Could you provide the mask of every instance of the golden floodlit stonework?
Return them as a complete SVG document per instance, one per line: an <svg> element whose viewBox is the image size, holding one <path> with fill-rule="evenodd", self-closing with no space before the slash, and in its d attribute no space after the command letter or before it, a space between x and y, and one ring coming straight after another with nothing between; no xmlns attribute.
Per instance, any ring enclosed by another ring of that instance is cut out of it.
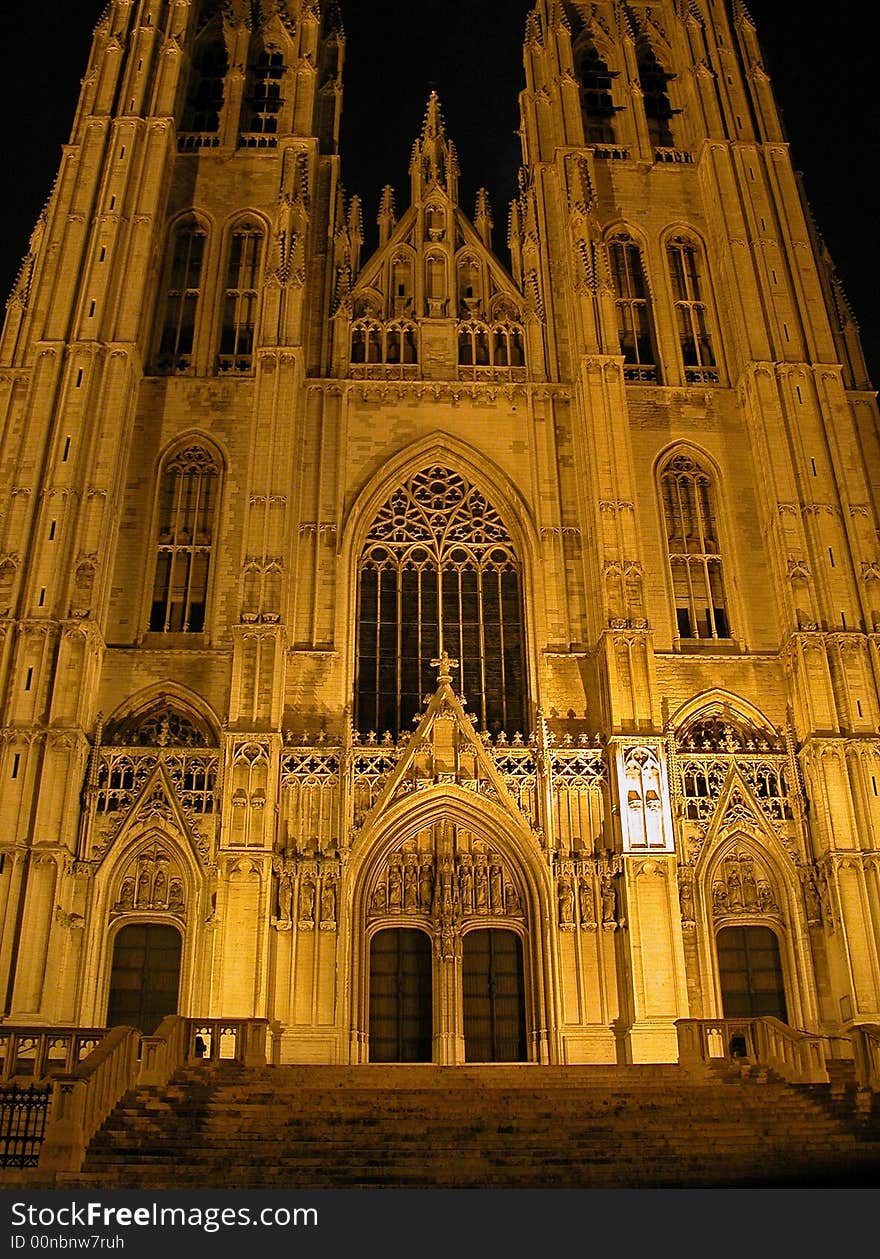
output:
<svg viewBox="0 0 880 1259"><path fill-rule="evenodd" d="M155 1028L164 1015L266 1020L275 1063L437 1062L654 1063L677 1061L676 1020L767 1015L827 1037L880 1020L880 429L854 320L805 206L751 18L740 0L536 1L525 23L519 190L509 214L509 266L493 250L493 210L481 190L472 218L459 202L459 161L435 92L414 127L410 189L381 197L378 249L365 257L362 205L343 191L339 135L345 41L338 5L320 0L111 0L97 26L70 141L9 302L0 345L0 981L9 1025Z"/></svg>

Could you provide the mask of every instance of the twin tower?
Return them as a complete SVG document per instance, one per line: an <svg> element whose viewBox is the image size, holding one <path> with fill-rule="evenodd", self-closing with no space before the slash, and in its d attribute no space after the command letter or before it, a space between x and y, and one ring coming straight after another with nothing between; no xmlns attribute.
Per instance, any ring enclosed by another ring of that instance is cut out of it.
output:
<svg viewBox="0 0 880 1259"><path fill-rule="evenodd" d="M6 1024L154 1029L164 1014L268 1019L275 1062L675 1061L677 1019L766 1016L830 1036L880 1019L880 593L878 416L854 322L802 196L752 20L741 0L540 0L523 16L522 163L504 260L493 249L493 209L480 191L473 218L459 204L459 160L433 93L412 152L408 196L382 195L377 249L366 257L361 204L345 194L339 141L345 40L341 8L321 0L111 0L98 23L69 142L8 305L0 346L0 985Z"/></svg>

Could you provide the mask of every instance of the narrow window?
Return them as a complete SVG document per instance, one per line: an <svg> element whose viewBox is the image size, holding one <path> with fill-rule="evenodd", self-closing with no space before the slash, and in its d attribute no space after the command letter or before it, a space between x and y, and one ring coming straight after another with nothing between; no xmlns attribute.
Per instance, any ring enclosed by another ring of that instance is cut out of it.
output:
<svg viewBox="0 0 880 1259"><path fill-rule="evenodd" d="M610 262L615 294L618 333L621 352L624 358L624 375L627 380L657 381L656 357L650 296L647 286L641 252L634 240L627 234L620 234L611 240L609 247Z"/></svg>
<svg viewBox="0 0 880 1259"><path fill-rule="evenodd" d="M11 777L15 780L18 776L20 764L20 753L15 753L13 757ZM875 788L875 795L876 793L876 786Z"/></svg>
<svg viewBox="0 0 880 1259"><path fill-rule="evenodd" d="M150 624L150 631L170 633L198 633L204 630L209 576L212 562L220 468L217 459L203 446L191 446L175 454L165 462L160 479L158 517L157 556Z"/></svg>
<svg viewBox="0 0 880 1259"><path fill-rule="evenodd" d="M688 455L676 455L667 462L661 475L661 483L668 552L675 603L678 638L683 639L726 639L730 637L712 483L708 474Z"/></svg>
<svg viewBox="0 0 880 1259"><path fill-rule="evenodd" d="M668 252L676 320L686 381L690 383L710 382L717 383L719 379L700 274L700 257L694 242L682 237L677 237L669 243Z"/></svg>
<svg viewBox="0 0 880 1259"><path fill-rule="evenodd" d="M206 237L203 229L194 221L190 220L178 226L172 238L167 273L164 317L155 370L160 373L189 373L194 367L193 353L198 310L201 293L202 273Z"/></svg>
<svg viewBox="0 0 880 1259"><path fill-rule="evenodd" d="M215 134L219 131L221 114L224 102L224 90L225 78L228 68L228 58L222 33L216 32L204 38L196 50L190 75L189 89L180 130L187 133Z"/></svg>
<svg viewBox="0 0 880 1259"><path fill-rule="evenodd" d="M575 71L581 86L581 103L586 144L613 144L615 140L613 120L615 112L611 89L613 76L592 42L586 37L575 49Z"/></svg>
<svg viewBox="0 0 880 1259"><path fill-rule="evenodd" d="M281 83L285 68L282 52L264 48L258 54L250 72L249 89L246 102L247 113L245 130L256 135L275 135L278 130L278 116L282 108Z"/></svg>
<svg viewBox="0 0 880 1259"><path fill-rule="evenodd" d="M653 50L647 44L642 44L638 57L638 71L650 141L654 148L673 147L674 140L671 128L672 110L667 90L667 84L670 77L659 63Z"/></svg>
<svg viewBox="0 0 880 1259"><path fill-rule="evenodd" d="M219 372L250 372L252 366L258 299L258 288L263 242L263 232L253 223L243 223L233 234L229 254L218 365Z"/></svg>

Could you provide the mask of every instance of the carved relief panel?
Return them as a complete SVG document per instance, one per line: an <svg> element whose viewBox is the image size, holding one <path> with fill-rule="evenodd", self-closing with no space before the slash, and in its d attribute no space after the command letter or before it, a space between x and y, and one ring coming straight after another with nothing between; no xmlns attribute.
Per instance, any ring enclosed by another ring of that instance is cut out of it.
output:
<svg viewBox="0 0 880 1259"><path fill-rule="evenodd" d="M388 857L373 877L368 900L368 917L372 920L382 917L428 917L434 925L442 956L453 956L462 928L475 919L522 919L525 913L522 889L508 862L494 846L462 829L442 823L426 829L402 843Z"/></svg>
<svg viewBox="0 0 880 1259"><path fill-rule="evenodd" d="M111 901L110 917L141 912L166 912L181 918L186 918L185 889L186 885L182 865L170 846L158 841L142 849L130 860L117 877L114 896Z"/></svg>

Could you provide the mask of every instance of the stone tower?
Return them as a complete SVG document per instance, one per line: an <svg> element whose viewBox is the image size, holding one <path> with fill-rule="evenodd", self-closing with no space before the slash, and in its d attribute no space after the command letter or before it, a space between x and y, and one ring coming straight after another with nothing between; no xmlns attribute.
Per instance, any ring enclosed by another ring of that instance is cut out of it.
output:
<svg viewBox="0 0 880 1259"><path fill-rule="evenodd" d="M471 218L459 202L459 159L433 92L412 152L407 206L387 187L378 210L379 248L366 258L361 204L343 190L338 145L345 35L338 5L317 0L112 0L98 24L69 146L11 298L0 345L0 725L0 971L8 1023L155 1026L165 1013L269 1019L275 1061L674 1061L677 1019L768 1015L828 1035L880 1018L880 448L877 411L851 313L802 197L751 18L740 0L537 2L525 21L519 194L509 213L509 267L493 251L493 210L482 190Z"/></svg>

